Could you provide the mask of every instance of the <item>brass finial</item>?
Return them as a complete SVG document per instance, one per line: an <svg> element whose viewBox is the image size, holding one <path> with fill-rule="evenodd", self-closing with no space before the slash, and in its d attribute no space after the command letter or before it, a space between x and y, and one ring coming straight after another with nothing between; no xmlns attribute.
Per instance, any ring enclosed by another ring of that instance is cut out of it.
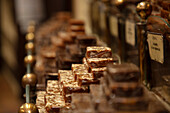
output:
<svg viewBox="0 0 170 113"><path fill-rule="evenodd" d="M34 56L33 55L29 55L24 58L24 62L27 64L32 64L35 60Z"/></svg>
<svg viewBox="0 0 170 113"><path fill-rule="evenodd" d="M35 32L35 21L31 21L29 24L28 28L27 29L28 33L32 33Z"/></svg>
<svg viewBox="0 0 170 113"><path fill-rule="evenodd" d="M26 40L29 41L33 41L34 39L34 33L30 32L32 33L28 33L26 36Z"/></svg>
<svg viewBox="0 0 170 113"><path fill-rule="evenodd" d="M152 11L152 7L149 2L145 2L147 1L143 2L140 2L137 6L136 10L138 15L141 17L142 21L145 21L148 17L149 16L150 16Z"/></svg>
<svg viewBox="0 0 170 113"><path fill-rule="evenodd" d="M27 50L29 50L33 51L34 49L34 43L32 42L28 42L25 46L26 51Z"/></svg>
<svg viewBox="0 0 170 113"><path fill-rule="evenodd" d="M28 73L24 75L22 79L22 86L25 88L27 84L28 84L33 87L35 86L37 82L37 78L35 74L31 73Z"/></svg>
<svg viewBox="0 0 170 113"><path fill-rule="evenodd" d="M19 110L18 113L39 113L37 108L35 104L31 103L26 103L22 105Z"/></svg>

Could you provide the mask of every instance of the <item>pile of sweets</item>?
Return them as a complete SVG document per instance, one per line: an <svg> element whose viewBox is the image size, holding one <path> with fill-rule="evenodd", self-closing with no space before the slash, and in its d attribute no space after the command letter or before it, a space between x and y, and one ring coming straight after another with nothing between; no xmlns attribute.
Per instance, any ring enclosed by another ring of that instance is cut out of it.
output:
<svg viewBox="0 0 170 113"><path fill-rule="evenodd" d="M99 46L100 41L93 35L86 35L84 27L84 21L79 20L71 18L70 13L65 12L61 12L57 14L57 15L46 22L37 29L35 36L36 57L35 72L38 77L38 85L44 84L45 82L44 76L49 73L57 73L59 69L60 70L67 70L71 69L71 67L72 63L77 64L78 64L82 63L82 59L85 55L87 45L88 46L94 46L98 45Z"/></svg>
<svg viewBox="0 0 170 113"><path fill-rule="evenodd" d="M35 71L38 77L37 93L36 104L40 113L169 113L159 104L152 100L151 104L149 104L144 91L142 87L138 82L139 78L139 69L135 65L131 64L116 64L114 59L112 58L111 49L107 47L102 47L97 44L98 43L95 36L89 36L85 35L84 26L84 22L79 20L71 19L70 14L65 12L63 12L58 14L50 20L40 27L35 36L36 44L36 60Z"/></svg>
<svg viewBox="0 0 170 113"><path fill-rule="evenodd" d="M69 110L75 108L71 106L72 98L72 94L74 95L91 95L89 94L90 90L90 87L94 88L94 86L89 86L92 84L100 84L100 79L103 75L103 72L106 71L106 65L110 63L113 64L113 60L112 56L111 49L107 47L103 47L92 46L88 47L87 46L86 56L83 60L84 64L72 64L71 69L72 70L59 70L58 73L49 73L46 78L46 91L40 91L37 93L37 97L36 104L39 109L39 111L43 111L43 113L45 109L48 113L54 112L58 112L63 110ZM102 90L98 85L95 90L91 92L95 94L97 92L93 92L100 89L100 92L97 93L102 95ZM91 99L89 99L90 104L87 106L91 106L93 108L91 105L92 104ZM93 96L94 100L96 100L97 96ZM82 108L80 108L86 110L88 109ZM85 93L83 94L78 94L80 93ZM89 108L90 110L90 107L86 107ZM80 103L79 106L81 106ZM88 97L91 98L90 96ZM69 108L71 109L66 109Z"/></svg>

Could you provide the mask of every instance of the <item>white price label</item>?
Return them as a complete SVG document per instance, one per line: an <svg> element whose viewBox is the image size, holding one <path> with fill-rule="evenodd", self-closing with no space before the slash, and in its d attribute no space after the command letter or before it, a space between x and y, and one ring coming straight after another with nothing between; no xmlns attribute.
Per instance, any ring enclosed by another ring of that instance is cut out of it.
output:
<svg viewBox="0 0 170 113"><path fill-rule="evenodd" d="M135 23L131 21L127 20L126 19L125 27L126 37L125 38L127 43L133 46L135 46Z"/></svg>
<svg viewBox="0 0 170 113"><path fill-rule="evenodd" d="M109 19L110 26L111 34L116 37L118 37L118 18L114 16L111 16Z"/></svg>
<svg viewBox="0 0 170 113"><path fill-rule="evenodd" d="M147 38L148 43L149 47L149 52L151 59L156 61L160 63L164 63L164 49L163 40L163 36L162 35L152 34L148 33Z"/></svg>

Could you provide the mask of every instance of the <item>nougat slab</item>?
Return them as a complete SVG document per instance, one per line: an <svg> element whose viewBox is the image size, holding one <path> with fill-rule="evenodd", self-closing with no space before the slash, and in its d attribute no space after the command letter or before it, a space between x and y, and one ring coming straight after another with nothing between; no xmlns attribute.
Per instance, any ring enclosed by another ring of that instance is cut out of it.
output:
<svg viewBox="0 0 170 113"><path fill-rule="evenodd" d="M59 75L59 81L60 83L66 80L66 78L73 79L74 81L74 76L72 70L60 70L58 71Z"/></svg>
<svg viewBox="0 0 170 113"><path fill-rule="evenodd" d="M102 67L100 68L92 68L90 69L92 74L93 74L94 79L97 79L104 76L104 73L107 69L107 67Z"/></svg>
<svg viewBox="0 0 170 113"><path fill-rule="evenodd" d="M76 42L80 48L80 45L84 45L85 47L85 45L90 46L95 46L97 42L97 41L95 36L82 35L78 36L77 35Z"/></svg>
<svg viewBox="0 0 170 113"><path fill-rule="evenodd" d="M79 87L78 82L67 82L63 83L63 93L65 94L78 93L82 93L89 92L89 88L86 86L80 86Z"/></svg>
<svg viewBox="0 0 170 113"><path fill-rule="evenodd" d="M46 95L45 98L46 103L45 107L47 112L59 112L61 108L63 108L65 105L65 101L63 97L59 95Z"/></svg>
<svg viewBox="0 0 170 113"><path fill-rule="evenodd" d="M108 58L112 57L112 55L111 48L107 47L93 46L89 47L87 47L86 56L86 58Z"/></svg>
<svg viewBox="0 0 170 113"><path fill-rule="evenodd" d="M82 74L78 74L77 77L77 81L79 86L86 85L94 84L98 84L99 82L99 80L98 79L94 79L93 75L90 73L86 73Z"/></svg>
<svg viewBox="0 0 170 113"><path fill-rule="evenodd" d="M139 83L135 82L113 82L111 83L110 84L110 90L111 90L113 94L115 94L116 97L139 97L143 96L143 92L144 94L143 89L143 88Z"/></svg>
<svg viewBox="0 0 170 113"><path fill-rule="evenodd" d="M87 61L89 67L92 68L106 67L108 65L106 64L113 63L113 58L88 58Z"/></svg>
<svg viewBox="0 0 170 113"><path fill-rule="evenodd" d="M113 80L119 82L138 81L139 79L139 74L140 76L139 69L135 64L129 63L121 63L123 64L118 64L112 65L114 64L108 64L107 67L107 73L111 78Z"/></svg>
<svg viewBox="0 0 170 113"><path fill-rule="evenodd" d="M88 72L86 67L85 64L72 64L72 68L71 66L73 73L79 72L77 71L81 71Z"/></svg>

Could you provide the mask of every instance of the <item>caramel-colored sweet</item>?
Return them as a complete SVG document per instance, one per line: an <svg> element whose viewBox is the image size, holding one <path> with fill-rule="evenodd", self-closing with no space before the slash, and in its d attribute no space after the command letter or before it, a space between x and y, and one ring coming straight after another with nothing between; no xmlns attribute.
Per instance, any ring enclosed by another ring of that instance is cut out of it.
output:
<svg viewBox="0 0 170 113"><path fill-rule="evenodd" d="M139 79L139 69L135 64L129 63L124 63L122 64L118 64L112 65L114 64L108 64L107 67L107 73L112 80L119 82L124 81L124 82L127 81L138 81Z"/></svg>
<svg viewBox="0 0 170 113"><path fill-rule="evenodd" d="M49 112L59 112L61 108L65 106L65 102L63 97L59 95L45 95L45 99L46 103L45 107L48 113Z"/></svg>
<svg viewBox="0 0 170 113"><path fill-rule="evenodd" d="M113 58L88 58L87 61L89 67L92 68L107 67L105 66L109 63L113 63Z"/></svg>
<svg viewBox="0 0 170 113"><path fill-rule="evenodd" d="M104 76L104 73L107 69L107 67L103 67L99 68L91 68L91 72L93 75L94 79L97 79Z"/></svg>
<svg viewBox="0 0 170 113"><path fill-rule="evenodd" d="M77 81L79 86L86 85L95 84L93 83L98 83L99 81L100 80L95 80L92 74L90 73L85 73L83 74L79 74L75 75L77 76Z"/></svg>
<svg viewBox="0 0 170 113"><path fill-rule="evenodd" d="M84 21L76 19L70 19L69 22L70 25L84 25Z"/></svg>
<svg viewBox="0 0 170 113"><path fill-rule="evenodd" d="M112 57L112 55L111 48L107 47L93 46L89 47L87 47L86 56L86 58L108 58Z"/></svg>
<svg viewBox="0 0 170 113"><path fill-rule="evenodd" d="M84 86L81 86L81 88L78 84L78 82L66 82L64 83L63 84L63 93L65 94L78 93L84 92L88 92L88 87Z"/></svg>
<svg viewBox="0 0 170 113"><path fill-rule="evenodd" d="M97 43L96 37L95 36L81 35L79 36L77 36L76 41L76 42L79 46L80 48L80 44L82 47L82 45L86 46L84 45L89 46L95 46Z"/></svg>

